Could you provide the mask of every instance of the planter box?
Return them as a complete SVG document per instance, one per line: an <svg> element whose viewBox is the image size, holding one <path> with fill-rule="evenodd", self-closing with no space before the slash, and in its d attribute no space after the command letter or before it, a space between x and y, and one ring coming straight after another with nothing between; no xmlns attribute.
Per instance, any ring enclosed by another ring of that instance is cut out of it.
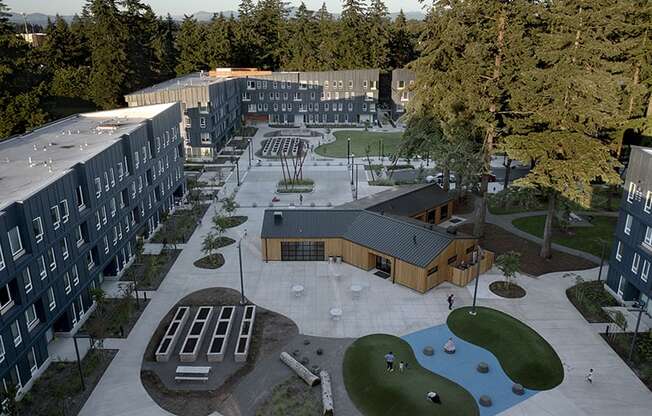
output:
<svg viewBox="0 0 652 416"><path fill-rule="evenodd" d="M243 362L247 360L249 350L252 336L255 317L256 305L249 305L245 307L243 317L240 328L234 356L235 362Z"/></svg>
<svg viewBox="0 0 652 416"><path fill-rule="evenodd" d="M212 362L222 362L228 345L229 336L232 328L235 315L235 306L224 306L221 311L211 339L207 353L207 361Z"/></svg>
<svg viewBox="0 0 652 416"><path fill-rule="evenodd" d="M177 310L160 343L156 351L155 356L157 362L167 362L171 356L182 330L189 316L189 307L185 306L181 306Z"/></svg>
<svg viewBox="0 0 652 416"><path fill-rule="evenodd" d="M213 312L214 307L205 306L199 307L188 333L179 354L179 360L182 362L193 362L197 359L201 345Z"/></svg>

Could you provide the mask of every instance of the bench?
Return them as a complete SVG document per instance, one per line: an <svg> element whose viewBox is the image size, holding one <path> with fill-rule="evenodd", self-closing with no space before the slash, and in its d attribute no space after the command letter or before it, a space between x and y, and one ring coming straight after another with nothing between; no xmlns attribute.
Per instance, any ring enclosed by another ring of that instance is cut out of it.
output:
<svg viewBox="0 0 652 416"><path fill-rule="evenodd" d="M205 382L208 381L208 375L212 367L198 366L177 366L176 371L175 381L201 381Z"/></svg>

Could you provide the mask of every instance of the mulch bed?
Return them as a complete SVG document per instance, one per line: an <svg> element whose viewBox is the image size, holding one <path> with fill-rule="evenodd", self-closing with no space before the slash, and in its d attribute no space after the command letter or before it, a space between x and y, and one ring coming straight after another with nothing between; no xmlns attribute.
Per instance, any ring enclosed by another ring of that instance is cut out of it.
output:
<svg viewBox="0 0 652 416"><path fill-rule="evenodd" d="M295 323L285 316L272 312L258 306L256 313L256 321L248 359L245 365L235 373L219 389L208 391L171 391L164 386L156 374L150 371L141 371L141 380L148 393L159 406L172 413L181 416L202 416L210 414L219 408L228 407L228 402L231 398L231 393L240 380L252 371L257 361L276 351L283 346L298 333L298 328ZM206 305L222 306L227 305L237 305L240 300L240 292L225 288L210 288L195 292L185 297L172 307L160 323L149 343L144 354L143 361L154 362L156 349L178 306L185 305L195 306ZM237 403L235 407L237 412Z"/></svg>
<svg viewBox="0 0 652 416"><path fill-rule="evenodd" d="M197 260L192 264L196 267L206 269L217 269L223 266L225 262L224 256L220 253L216 253L214 254L208 255Z"/></svg>
<svg viewBox="0 0 652 416"><path fill-rule="evenodd" d="M508 298L512 299L525 297L526 293L525 289L516 284L512 283L507 284L506 282L495 281L490 284L489 288L491 291L493 293L504 298Z"/></svg>
<svg viewBox="0 0 652 416"><path fill-rule="evenodd" d="M160 255L142 255L136 258L134 262L120 278L120 281L132 281L136 279L138 283L137 290L157 290L181 252L180 249L167 249L162 251ZM154 268L148 273L148 267Z"/></svg>
<svg viewBox="0 0 652 416"><path fill-rule="evenodd" d="M54 362L35 383L30 391L18 404L19 408L18 415L40 416L63 415L75 415L79 413L118 351L116 350L106 349L102 350L90 350L82 361L82 365L86 389L82 391L78 370L77 362Z"/></svg>
<svg viewBox="0 0 652 416"><path fill-rule="evenodd" d="M243 224L244 223L248 220L248 216L229 216L231 217L227 217L226 229L227 228L233 228Z"/></svg>
<svg viewBox="0 0 652 416"><path fill-rule="evenodd" d="M151 241L153 243L161 243L166 242L170 244L176 243L179 244L187 243L196 228L208 209L208 204L200 204L188 210L179 210L168 217L160 229L154 236Z"/></svg>
<svg viewBox="0 0 652 416"><path fill-rule="evenodd" d="M541 248L538 244L519 237L495 225L486 223L485 226L485 235L480 241L481 246L499 255L511 251L515 251L521 253L521 272L531 275L538 276L549 273L565 271L589 269L598 265L588 260L565 253L553 250L552 259L544 259L539 256ZM459 231L471 235L473 231L473 224L468 223L460 226Z"/></svg>
<svg viewBox="0 0 652 416"><path fill-rule="evenodd" d="M322 407L320 388L312 388L297 376L292 376L283 383L274 387L269 398L256 410L256 416L271 416L292 415L303 416L316 415L321 415Z"/></svg>
<svg viewBox="0 0 652 416"><path fill-rule="evenodd" d="M92 332L101 325L107 325L103 328L106 332L106 338L126 338L134 326L145 309L150 300L139 299L139 306L137 309L136 299L120 299L108 298L103 300L103 304L98 307L84 324L79 332L85 333ZM102 323L97 321L102 319Z"/></svg>
<svg viewBox="0 0 652 416"><path fill-rule="evenodd" d="M604 289L603 282L593 281L577 283L576 285L566 289L566 294L569 300L588 322L593 323L606 323L614 321L610 315L602 309L603 307L618 306L618 302Z"/></svg>

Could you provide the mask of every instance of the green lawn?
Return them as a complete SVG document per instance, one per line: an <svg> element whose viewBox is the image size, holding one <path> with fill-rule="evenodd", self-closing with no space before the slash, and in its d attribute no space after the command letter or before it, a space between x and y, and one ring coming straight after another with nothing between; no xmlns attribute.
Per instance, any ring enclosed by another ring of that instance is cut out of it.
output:
<svg viewBox="0 0 652 416"><path fill-rule="evenodd" d="M504 313L493 309L481 307L477 307L477 315L473 316L469 314L470 307L464 307L455 310L450 314L447 323L452 332L459 337L465 340L488 350L496 356L505 372L511 379L527 388L537 390L549 390L563 382L564 373L561 361L555 351L542 337L529 327L518 320Z"/></svg>
<svg viewBox="0 0 652 416"><path fill-rule="evenodd" d="M343 364L344 383L349 396L362 414L369 416L413 416L417 415L466 416L479 415L478 407L475 400L468 391L452 381L426 370L419 365L409 344L401 339L390 335L376 334L359 338L346 351ZM398 359L407 361L411 367L402 374L397 369L392 373L385 372L384 355L391 350ZM441 394L442 404L434 404L427 400L426 393L432 390Z"/></svg>
<svg viewBox="0 0 652 416"><path fill-rule="evenodd" d="M601 239L607 242L605 256L608 256L613 239L614 230L618 219L614 217L595 216L592 222L593 226L589 227L573 227L570 229L574 235L567 234L553 227L553 242L567 247L580 250L594 255L600 257L602 249ZM545 221L545 216L534 216L532 217L520 218L513 221L513 225L523 231L539 237L543 237L543 232Z"/></svg>
<svg viewBox="0 0 652 416"><path fill-rule="evenodd" d="M379 155L379 143L382 139L384 150L384 155L387 156L395 153L402 138L402 133L381 133L364 131L342 130L334 133L337 141L316 147L315 152L321 156L330 157L347 158L347 139L351 137L351 153L358 157L364 157L367 146L370 146L370 156L374 157Z"/></svg>

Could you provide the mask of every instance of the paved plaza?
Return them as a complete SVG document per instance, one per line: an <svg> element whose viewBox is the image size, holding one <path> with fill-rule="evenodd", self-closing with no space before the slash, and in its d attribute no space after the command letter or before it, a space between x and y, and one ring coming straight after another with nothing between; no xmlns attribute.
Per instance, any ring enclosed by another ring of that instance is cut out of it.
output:
<svg viewBox="0 0 652 416"><path fill-rule="evenodd" d="M462 288L446 283L423 295L347 264L329 264L325 262L262 262L259 236L263 212L275 194L275 183L281 178L280 167L251 167L235 199L242 206L236 214L250 217L245 224L227 231L225 235L241 241L246 296L256 304L293 319L302 334L326 337L355 337L380 332L401 336L445 322L449 312L446 297L454 292L457 306L471 305L474 286ZM542 392L502 413L506 415L540 416L561 415L638 415L647 413L652 406L652 394L601 338L596 327L586 322L567 299L563 291L576 282L560 272L535 278L522 276L516 281L527 290L527 297L513 300L498 298L487 290L488 283L501 278L495 270L480 276L479 304L501 310L521 320L533 328L555 348L565 367L565 378L560 386L550 391ZM195 291L210 287L240 288L236 244L220 249L227 261L222 268L215 270L198 269L192 265L201 255L201 241L210 229L210 219L216 207L211 207L158 290L151 294L151 301L127 339L120 344L120 350L80 413L84 416L145 416L170 414L158 407L145 390L140 380L141 361L147 344L163 316L183 297ZM340 204L351 200L350 180L345 166L306 166L304 176L316 180L315 193L304 195L303 205ZM342 318L336 322L330 318L329 310L334 307L342 309ZM585 383L584 376L589 367L595 369L594 384ZM597 278L597 269L577 272L587 280ZM360 298L354 298L350 287L355 284L363 287ZM281 203L298 203L297 196L280 196ZM299 284L305 288L300 297L293 294L291 287ZM372 192L364 186L364 193Z"/></svg>

